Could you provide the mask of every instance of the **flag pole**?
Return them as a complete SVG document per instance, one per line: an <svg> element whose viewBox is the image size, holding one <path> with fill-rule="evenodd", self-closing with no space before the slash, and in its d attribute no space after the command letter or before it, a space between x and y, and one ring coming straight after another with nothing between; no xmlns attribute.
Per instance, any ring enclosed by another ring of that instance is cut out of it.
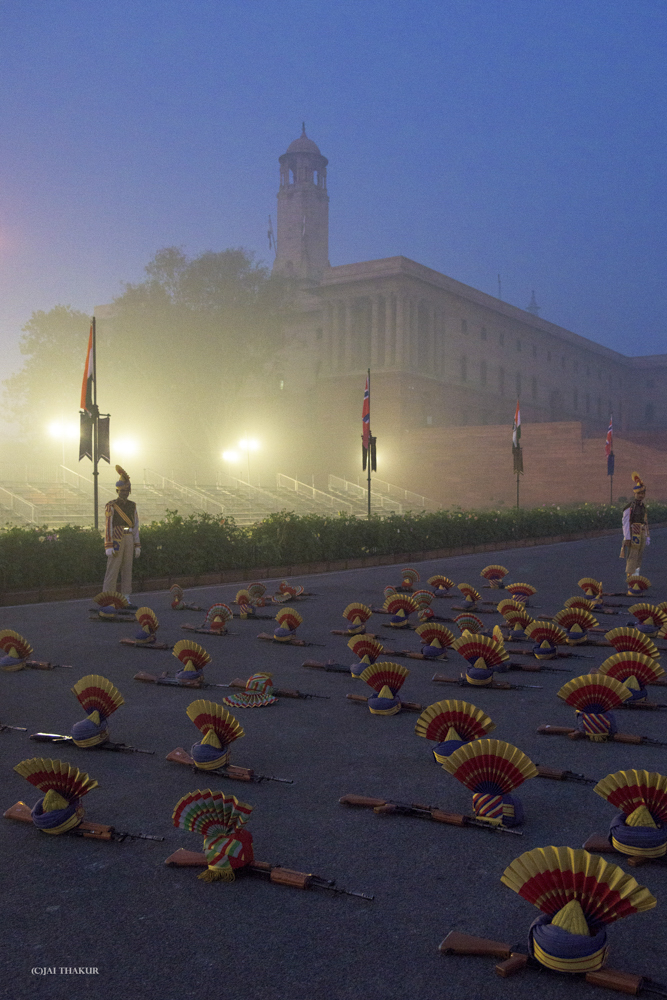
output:
<svg viewBox="0 0 667 1000"><path fill-rule="evenodd" d="M92 340L93 362L93 461L94 526L97 531L99 525L98 496L98 419L99 415L97 403L97 379L96 356L96 323L95 316L92 317Z"/></svg>
<svg viewBox="0 0 667 1000"><path fill-rule="evenodd" d="M371 467L372 463L371 459L372 449L372 442L369 436L369 442L368 461L367 465L368 469L367 486L368 490L367 503L367 515L369 521L371 518ZM367 372L369 392L369 407L370 405L370 367Z"/></svg>

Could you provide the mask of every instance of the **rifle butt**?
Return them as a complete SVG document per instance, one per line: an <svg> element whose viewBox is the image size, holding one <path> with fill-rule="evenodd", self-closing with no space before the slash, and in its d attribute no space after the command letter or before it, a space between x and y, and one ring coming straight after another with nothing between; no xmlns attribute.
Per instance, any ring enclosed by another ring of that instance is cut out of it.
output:
<svg viewBox="0 0 667 1000"><path fill-rule="evenodd" d="M140 670L137 674L135 674L133 679L139 681L149 683L156 683L157 680L156 676Z"/></svg>
<svg viewBox="0 0 667 1000"><path fill-rule="evenodd" d="M616 742L637 745L641 745L643 741L642 737L634 734L622 733L614 733L612 739Z"/></svg>
<svg viewBox="0 0 667 1000"><path fill-rule="evenodd" d="M578 731L572 727L556 726L546 724L538 726L537 733L543 735L564 735L569 736Z"/></svg>
<svg viewBox="0 0 667 1000"><path fill-rule="evenodd" d="M366 696L351 694L346 695L347 700L353 701L353 702L361 704L367 704L368 700Z"/></svg>
<svg viewBox="0 0 667 1000"><path fill-rule="evenodd" d="M512 950L509 944L466 934L461 932L451 931L439 945L439 951L444 954L452 954L494 957L503 960L512 958Z"/></svg>
<svg viewBox="0 0 667 1000"><path fill-rule="evenodd" d="M588 984L632 995L639 995L642 985L642 977L640 976L608 968L599 970L594 972L590 972L585 975L585 980Z"/></svg>
<svg viewBox="0 0 667 1000"><path fill-rule="evenodd" d="M509 977L524 969L528 962L528 956L520 953L512 953L511 957L495 966L495 971L497 975L503 978Z"/></svg>
<svg viewBox="0 0 667 1000"><path fill-rule="evenodd" d="M339 800L339 804L344 804L354 806L372 808L378 808L386 805L386 800L376 799L377 798L359 796L354 794L345 794Z"/></svg>

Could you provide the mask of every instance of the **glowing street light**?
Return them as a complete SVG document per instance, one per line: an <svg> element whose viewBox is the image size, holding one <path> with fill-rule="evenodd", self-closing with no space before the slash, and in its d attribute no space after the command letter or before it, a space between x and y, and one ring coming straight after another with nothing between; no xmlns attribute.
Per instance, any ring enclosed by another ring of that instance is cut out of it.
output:
<svg viewBox="0 0 667 1000"><path fill-rule="evenodd" d="M112 445L112 452L123 458L130 458L135 456L139 450L137 441L130 438L121 439L115 440Z"/></svg>
<svg viewBox="0 0 667 1000"><path fill-rule="evenodd" d="M65 467L65 442L78 439L79 433L79 425L61 419L61 420L52 421L48 426L48 433L52 438L61 442L62 450L62 466Z"/></svg>
<svg viewBox="0 0 667 1000"><path fill-rule="evenodd" d="M227 450L222 452L222 459L227 462L234 464L239 462L240 458L238 452L231 450Z"/></svg>
<svg viewBox="0 0 667 1000"><path fill-rule="evenodd" d="M239 449L247 453L251 452L258 451L260 447L260 442L253 438L243 439L238 442Z"/></svg>

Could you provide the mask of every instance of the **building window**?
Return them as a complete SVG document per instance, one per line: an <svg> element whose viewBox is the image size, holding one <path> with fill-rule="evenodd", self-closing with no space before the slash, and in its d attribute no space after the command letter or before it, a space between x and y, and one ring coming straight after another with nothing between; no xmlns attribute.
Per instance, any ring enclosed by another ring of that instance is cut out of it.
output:
<svg viewBox="0 0 667 1000"><path fill-rule="evenodd" d="M504 333L500 333L499 338L499 343L502 348L504 345L504 339L505 341Z"/></svg>
<svg viewBox="0 0 667 1000"><path fill-rule="evenodd" d="M481 385L487 385L487 363L483 360L480 364L480 381Z"/></svg>
<svg viewBox="0 0 667 1000"><path fill-rule="evenodd" d="M517 352L521 352L522 350L522 343L520 339L517 339L516 344L516 348Z"/></svg>
<svg viewBox="0 0 667 1000"><path fill-rule="evenodd" d="M487 331L485 327L481 328L480 336L482 341L486 341L488 336Z"/></svg>
<svg viewBox="0 0 667 1000"><path fill-rule="evenodd" d="M499 370L499 394L504 396L505 390L505 370L501 367Z"/></svg>
<svg viewBox="0 0 667 1000"><path fill-rule="evenodd" d="M521 392L521 372L517 370L515 377L515 387L517 396L520 396Z"/></svg>
<svg viewBox="0 0 667 1000"><path fill-rule="evenodd" d="M536 377L532 377L532 397L535 401L537 398L537 381Z"/></svg>
<svg viewBox="0 0 667 1000"><path fill-rule="evenodd" d="M460 359L460 365L461 381L466 382L467 380L467 357L463 354Z"/></svg>
<svg viewBox="0 0 667 1000"><path fill-rule="evenodd" d="M467 322L464 318L461 321L461 330L463 334L467 334L468 330Z"/></svg>

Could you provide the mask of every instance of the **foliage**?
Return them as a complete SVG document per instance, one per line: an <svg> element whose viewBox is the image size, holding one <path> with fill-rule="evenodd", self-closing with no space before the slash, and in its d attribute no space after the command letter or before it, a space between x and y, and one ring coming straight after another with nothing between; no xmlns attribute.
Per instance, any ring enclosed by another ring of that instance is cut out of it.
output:
<svg viewBox="0 0 667 1000"><path fill-rule="evenodd" d="M141 527L142 555L135 565L136 580L220 572L226 569L247 569L250 577L254 568L426 551L443 548L502 543L515 539L546 537L605 528L620 528L622 506L585 504L580 506L552 506L523 510L485 511L445 510L432 513L416 513L364 520L345 514L327 517L314 515L301 516L285 510L249 527L238 526L232 519L222 520L207 514L183 516L172 510L163 521ZM97 582L103 578L105 564L102 541L95 529L67 526L49 534L48 529L9 527L0 532L0 591ZM649 512L653 523L667 520L667 504L651 503Z"/></svg>
<svg viewBox="0 0 667 1000"><path fill-rule="evenodd" d="M26 431L44 435L44 423L62 416L69 416L71 420L76 420L80 401L81 383L91 317L68 306L59 305L47 312L37 310L24 326L20 344L20 352L26 359L22 369L4 381L3 388L3 409L8 419L18 421Z"/></svg>

